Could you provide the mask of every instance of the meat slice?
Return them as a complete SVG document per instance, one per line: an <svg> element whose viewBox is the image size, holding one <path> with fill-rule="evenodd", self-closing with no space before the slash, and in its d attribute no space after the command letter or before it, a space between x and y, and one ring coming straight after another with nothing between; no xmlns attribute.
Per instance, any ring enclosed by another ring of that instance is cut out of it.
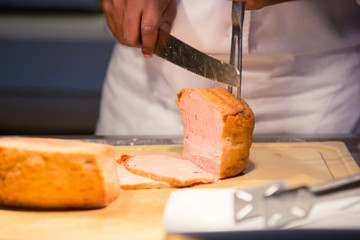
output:
<svg viewBox="0 0 360 240"><path fill-rule="evenodd" d="M97 208L106 206L119 196L120 189L115 166L116 162L116 155L114 147L110 145L71 140L52 139L40 138L0 138L0 204L13 207L19 207L45 209L74 209Z"/></svg>
<svg viewBox="0 0 360 240"><path fill-rule="evenodd" d="M143 189L162 188L166 188L171 187L168 183L161 181L152 180L152 179L140 176L132 173L125 168L123 163L118 163L117 166L118 180L119 178L120 187L125 190L136 190Z"/></svg>
<svg viewBox="0 0 360 240"><path fill-rule="evenodd" d="M184 131L184 149L182 158L187 159L193 162L202 169L213 174L216 179L230 177L238 174L245 169L249 158L249 152L252 142L252 136L254 125L254 119L253 112L244 100L240 100L223 88L192 88L190 89L182 89L178 94L176 102L180 110L181 114Z"/></svg>
<svg viewBox="0 0 360 240"><path fill-rule="evenodd" d="M190 186L197 183L210 183L215 181L212 174L206 172L195 165L191 161L167 156L165 155L137 155L131 157L124 162L124 165L126 169L135 174L150 178L154 180L163 181L175 187L181 187Z"/></svg>

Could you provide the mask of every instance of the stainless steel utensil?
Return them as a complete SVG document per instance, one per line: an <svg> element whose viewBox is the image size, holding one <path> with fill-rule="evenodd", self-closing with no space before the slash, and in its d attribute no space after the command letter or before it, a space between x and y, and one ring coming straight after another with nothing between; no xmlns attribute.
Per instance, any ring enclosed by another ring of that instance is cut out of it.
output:
<svg viewBox="0 0 360 240"><path fill-rule="evenodd" d="M346 196L347 193L351 194L351 190L360 187L360 174L359 174L311 187L301 187L293 189L288 188L285 182L281 181L278 181L262 185L246 189L240 189L234 193L234 218L235 222L240 222L247 219L261 216L265 218L265 226L268 228L277 228L295 220L306 218L315 204L324 201L335 198Z"/></svg>
<svg viewBox="0 0 360 240"><path fill-rule="evenodd" d="M158 38L155 50L155 54L162 58L175 64L192 72L209 79L225 84L229 86L238 87L239 85L239 73L238 69L231 65L223 62L208 55L192 47L171 35L163 30L159 29Z"/></svg>
<svg viewBox="0 0 360 240"><path fill-rule="evenodd" d="M232 6L232 38L231 43L230 60L230 64L235 66L236 62L235 60L237 60L237 67L239 71L239 81L236 93L238 99L241 99L241 93L242 71L242 39L243 25L244 17L245 3L242 1L233 1ZM232 93L233 91L233 87L229 85L228 90ZM236 51L237 53L237 59L235 59ZM236 48L237 45L237 50Z"/></svg>

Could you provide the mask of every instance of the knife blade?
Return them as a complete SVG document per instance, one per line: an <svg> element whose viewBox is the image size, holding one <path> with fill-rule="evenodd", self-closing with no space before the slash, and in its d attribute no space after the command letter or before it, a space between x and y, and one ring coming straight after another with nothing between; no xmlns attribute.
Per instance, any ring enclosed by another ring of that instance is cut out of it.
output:
<svg viewBox="0 0 360 240"><path fill-rule="evenodd" d="M237 87L239 86L239 79L240 73L238 69L231 65L210 56L200 51L180 40L168 33L160 29L159 29L157 42L154 53L158 56L176 65L194 73L217 82L230 86Z"/></svg>

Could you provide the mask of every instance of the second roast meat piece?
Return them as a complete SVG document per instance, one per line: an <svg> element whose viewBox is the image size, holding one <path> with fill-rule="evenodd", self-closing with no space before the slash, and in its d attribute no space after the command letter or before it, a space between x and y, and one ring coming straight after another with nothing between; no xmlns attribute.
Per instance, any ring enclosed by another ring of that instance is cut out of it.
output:
<svg viewBox="0 0 360 240"><path fill-rule="evenodd" d="M252 143L252 135L254 127L254 116L252 111L248 105L244 100L240 100L223 88L216 87L214 88L197 88L183 89L178 93L176 102L180 110L181 114L184 131L184 149L182 158L190 160L202 169L214 175L215 179L220 179L236 175L240 173L246 168L249 157L250 148Z"/></svg>

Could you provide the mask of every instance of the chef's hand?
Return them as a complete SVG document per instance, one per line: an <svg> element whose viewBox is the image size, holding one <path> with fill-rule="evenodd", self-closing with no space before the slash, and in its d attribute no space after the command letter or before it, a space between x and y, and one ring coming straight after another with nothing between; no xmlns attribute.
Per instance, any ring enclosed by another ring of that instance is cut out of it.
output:
<svg viewBox="0 0 360 240"><path fill-rule="evenodd" d="M151 58L154 51L159 29L160 28L166 31L170 32L171 26L176 14L176 0L103 0L102 5L108 25L114 36L118 39L120 43L129 46L142 48L142 51L145 58Z"/></svg>
<svg viewBox="0 0 360 240"><path fill-rule="evenodd" d="M257 10L267 6L273 5L279 3L291 1L295 1L293 0L241 0L245 2L245 9L248 10ZM236 1L240 1L238 0L233 0Z"/></svg>

